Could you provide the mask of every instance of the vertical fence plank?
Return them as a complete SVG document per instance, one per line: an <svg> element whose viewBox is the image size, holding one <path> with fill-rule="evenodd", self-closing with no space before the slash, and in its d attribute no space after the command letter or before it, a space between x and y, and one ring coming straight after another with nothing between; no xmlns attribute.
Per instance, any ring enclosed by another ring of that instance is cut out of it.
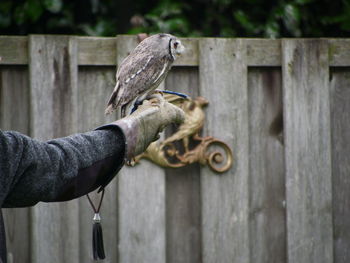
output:
<svg viewBox="0 0 350 263"><path fill-rule="evenodd" d="M249 97L249 108L250 158L249 193L250 199L249 209L250 245L250 262L259 263L281 263L286 262L286 237L285 228L286 224L285 211L284 149L283 146L283 129L281 73L279 69L270 69L253 69L249 71L248 85Z"/></svg>
<svg viewBox="0 0 350 263"><path fill-rule="evenodd" d="M166 174L166 207L167 259L166 263L197 263L201 262L201 258L200 207L200 181L199 168L198 163L178 169L167 169ZM173 67L166 80L166 90L182 92L194 98L198 97L199 89L199 85L198 72L197 68L183 68Z"/></svg>
<svg viewBox="0 0 350 263"><path fill-rule="evenodd" d="M200 94L209 100L209 105L207 111L207 119L204 129L206 135L218 137L227 143L233 149L235 160L234 167L223 175L216 174L207 167L201 168L202 226L203 262L218 262L222 263L229 262L249 262L248 225L248 152L249 148L248 139L248 114L247 81L246 49L243 40L225 39L204 39L199 42L200 56Z"/></svg>
<svg viewBox="0 0 350 263"><path fill-rule="evenodd" d="M115 80L115 67L100 67L94 66L92 67L79 67L79 72L78 95L79 99L78 114L79 118L78 127L79 132L89 131L97 127L115 120L117 116L113 115L106 116L104 113L111 90L114 88ZM117 180L113 179L107 187L101 209L101 219L103 230L104 242L106 258L103 262L110 262L117 263L118 253L117 208ZM86 197L81 197L79 201L80 253L80 263L94 262L92 254L92 225L93 211ZM90 197L97 203L100 197L96 192L90 194Z"/></svg>
<svg viewBox="0 0 350 263"><path fill-rule="evenodd" d="M29 97L28 74L27 67L21 66L14 67L2 67L0 70L0 129L5 130L14 130L25 134L29 134ZM2 209L4 214L4 220L6 228L6 236L8 260L9 263L14 262L30 262L29 231L29 208L17 208L15 209Z"/></svg>
<svg viewBox="0 0 350 263"><path fill-rule="evenodd" d="M119 198L119 262L123 263L132 262L165 262L166 255L165 248L165 170L147 161L143 161L142 163L132 168L125 167L119 174L119 182L118 186ZM130 37L118 36L117 41L117 56L119 65L122 60L138 43L136 37Z"/></svg>
<svg viewBox="0 0 350 263"><path fill-rule="evenodd" d="M28 78L28 74L27 67L23 66L19 66L13 67L14 66L5 68L5 67L0 68L0 128L3 130L14 130L28 135L29 129L29 97Z"/></svg>
<svg viewBox="0 0 350 263"><path fill-rule="evenodd" d="M330 119L329 86L328 46L326 40L282 40L283 90L284 97L285 151L286 180L288 246L288 263L320 263L333 261L332 221L331 151L330 144Z"/></svg>
<svg viewBox="0 0 350 263"><path fill-rule="evenodd" d="M38 36L29 36L29 58L30 95L31 99L30 110L31 117L30 122L30 135L35 138L43 140L67 135L76 132L77 114L77 70L76 45L74 40L64 36ZM78 261L79 255L78 201L52 204L39 204L31 210L32 227L31 242L33 262L67 262Z"/></svg>
<svg viewBox="0 0 350 263"><path fill-rule="evenodd" d="M334 243L334 262L339 263L343 263L350 262L350 204L350 154L350 72L349 68L342 70L335 70L332 72L331 85L331 106L332 148L333 200L333 211Z"/></svg>

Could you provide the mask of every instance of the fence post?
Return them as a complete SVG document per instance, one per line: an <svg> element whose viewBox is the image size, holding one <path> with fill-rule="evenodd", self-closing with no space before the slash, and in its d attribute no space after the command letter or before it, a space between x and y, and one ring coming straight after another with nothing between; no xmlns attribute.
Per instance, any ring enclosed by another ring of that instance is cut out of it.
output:
<svg viewBox="0 0 350 263"><path fill-rule="evenodd" d="M119 212L119 263L138 262L165 262L166 258L165 205L165 170L147 161L143 161L142 163L130 169L126 167L118 174ZM134 49L138 42L136 37L117 36L117 50L118 64Z"/></svg>
<svg viewBox="0 0 350 263"><path fill-rule="evenodd" d="M273 262L278 263L286 262L286 221L285 198L285 176L283 134L283 125L282 84L281 72L280 68L256 68L250 70L248 79L249 109L249 135L250 141L249 164L250 168L249 175L249 212L250 246L250 262L259 263L269 263Z"/></svg>
<svg viewBox="0 0 350 263"><path fill-rule="evenodd" d="M31 102L30 105L30 135L35 138L41 140L45 140L70 134L76 132L77 118L77 50L75 40L67 36L49 36L33 35L29 37L29 71L30 93ZM49 262L54 263L79 261L79 246L78 203L76 200L70 202L46 204L39 204L31 209L31 217L32 225L31 232L32 262Z"/></svg>
<svg viewBox="0 0 350 263"><path fill-rule="evenodd" d="M29 134L29 97L28 74L25 66L19 66L19 67L7 69L5 67L0 70L0 129L5 130L14 130L25 134ZM30 223L29 218L29 208L12 208L10 209L2 209L6 230L6 238L7 246L8 262L30 262L29 230Z"/></svg>
<svg viewBox="0 0 350 263"><path fill-rule="evenodd" d="M248 185L249 163L248 112L247 79L246 48L243 40L227 39L203 39L199 41L200 62L199 60L200 94L210 101L207 111L207 120L204 129L205 135L218 137L227 143L232 149L234 153L234 167L224 174L215 174L206 167L201 169L202 220L202 240L203 262L207 263L218 262L222 263L241 262L249 262L248 221Z"/></svg>
<svg viewBox="0 0 350 263"><path fill-rule="evenodd" d="M282 40L282 62L284 105L285 149L286 183L287 217L287 227L288 235L287 239L288 263L325 263L333 262L332 204L331 165L330 118L329 83L328 45L326 40L289 40Z"/></svg>
<svg viewBox="0 0 350 263"><path fill-rule="evenodd" d="M350 80L350 74L349 70L338 69L333 70L330 83L331 97L331 116L332 138L332 172L333 206L334 257L334 261L338 263L346 263L350 261L350 211L350 154ZM350 42L349 40L346 47L350 48Z"/></svg>

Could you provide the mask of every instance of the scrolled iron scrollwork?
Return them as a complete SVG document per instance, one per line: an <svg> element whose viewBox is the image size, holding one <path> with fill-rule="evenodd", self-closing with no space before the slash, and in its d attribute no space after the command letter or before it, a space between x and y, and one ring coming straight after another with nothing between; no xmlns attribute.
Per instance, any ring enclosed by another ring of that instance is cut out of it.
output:
<svg viewBox="0 0 350 263"><path fill-rule="evenodd" d="M175 95L165 94L165 98L170 102L178 106L184 110L185 114L185 120L173 134L163 140L156 141L149 146L145 152L135 158L134 164L138 163L142 158L146 158L160 166L165 167L179 168L197 162L203 165L208 165L214 172L222 173L230 169L233 163L233 157L232 152L227 144L211 136L201 137L200 132L203 127L205 119L205 113L203 109L209 102L203 97L198 97L194 99L185 99Z"/></svg>

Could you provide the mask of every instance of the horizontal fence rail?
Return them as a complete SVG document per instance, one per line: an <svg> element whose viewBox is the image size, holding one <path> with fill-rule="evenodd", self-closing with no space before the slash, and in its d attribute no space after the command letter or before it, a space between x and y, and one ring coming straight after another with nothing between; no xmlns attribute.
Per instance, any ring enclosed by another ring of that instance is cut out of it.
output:
<svg viewBox="0 0 350 263"><path fill-rule="evenodd" d="M350 263L350 76L350 39L276 39L182 38L187 53L177 60L161 88L188 94L193 98L203 95L210 103L205 109L206 119L202 132L203 136L213 136L227 143L234 155L234 166L224 174L217 174L207 167L194 164L177 169L163 168L145 160L133 168L124 167L107 188L101 214L103 222L106 256L103 262L232 263ZM40 140L44 140L90 130L116 119L116 115L105 117L104 111L108 97L114 87L116 66L129 54L138 43L137 37L123 35L111 38L44 35L0 36L0 130L16 130ZM42 203L30 208L3 209L6 226L9 262L93 262L91 248L92 211L85 198L68 202L49 204Z"/></svg>
<svg viewBox="0 0 350 263"><path fill-rule="evenodd" d="M77 42L77 60L78 65L90 65L109 66L116 65L117 47L117 43L116 38L110 37L100 38L102 37L69 37ZM245 44L247 51L247 66L255 67L264 66L281 66L281 42L289 39L272 40L268 39L244 39ZM0 46L1 54L0 65L27 65L29 60L28 47L28 37L14 36L0 36ZM328 50L329 54L329 65L333 67L349 66L350 62L350 56L349 51L350 39L326 39L329 44ZM176 66L199 66L199 54L198 45L201 39L191 38L181 38L182 41L186 47L187 52L187 56L179 58L175 63ZM122 38L127 38L131 36L119 36Z"/></svg>

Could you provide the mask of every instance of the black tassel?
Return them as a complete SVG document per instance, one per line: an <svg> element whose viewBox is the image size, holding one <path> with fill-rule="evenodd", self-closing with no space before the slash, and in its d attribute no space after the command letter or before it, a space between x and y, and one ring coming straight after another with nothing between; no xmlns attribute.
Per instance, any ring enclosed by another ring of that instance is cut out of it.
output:
<svg viewBox="0 0 350 263"><path fill-rule="evenodd" d="M87 195L89 202L94 211L93 224L93 233L92 240L93 256L94 260L96 260L105 259L105 255L103 239L102 227L100 222L101 222L100 214L99 213L104 195L104 187L102 190L102 194L100 199L98 207L96 208L88 194Z"/></svg>
<svg viewBox="0 0 350 263"><path fill-rule="evenodd" d="M100 223L100 217L98 213L96 213L94 217L93 232L93 256L94 260L105 259L105 256L103 238L102 227Z"/></svg>

